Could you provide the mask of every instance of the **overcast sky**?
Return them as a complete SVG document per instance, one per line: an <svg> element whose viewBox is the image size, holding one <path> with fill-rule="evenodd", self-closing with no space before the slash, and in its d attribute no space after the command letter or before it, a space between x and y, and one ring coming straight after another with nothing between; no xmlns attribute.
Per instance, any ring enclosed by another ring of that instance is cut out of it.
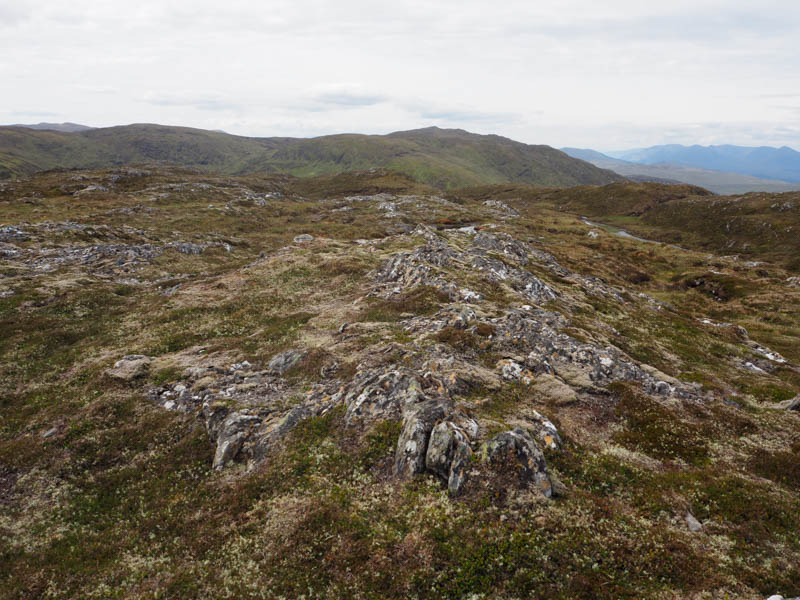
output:
<svg viewBox="0 0 800 600"><path fill-rule="evenodd" d="M192 126L254 136L309 136L345 132L381 133L433 125L501 134L524 142L611 150L665 143L718 143L788 145L800 151L800 3L796 0L672 0L658 3L639 0L561 0L554 2L503 0L391 0L169 0L0 0L0 123L68 121L95 126L148 122Z"/></svg>

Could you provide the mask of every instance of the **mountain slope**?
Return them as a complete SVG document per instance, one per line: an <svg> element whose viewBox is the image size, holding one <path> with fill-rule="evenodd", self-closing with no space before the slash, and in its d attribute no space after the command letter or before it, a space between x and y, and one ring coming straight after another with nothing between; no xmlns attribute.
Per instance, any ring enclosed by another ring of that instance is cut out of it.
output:
<svg viewBox="0 0 800 600"><path fill-rule="evenodd" d="M583 184L604 184L624 179L615 173L603 170L547 146L532 146L497 136L478 135L459 130L430 128L384 135L344 134L305 139L283 138L251 138L197 129L146 124L139 124L69 133L34 130L16 127L0 127L0 177L11 177L54 168L90 168L155 161L195 167L224 174L269 173L287 173L299 176L324 175L381 167L394 169L429 184L444 188L481 184L515 182L554 186L569 186Z"/></svg>
<svg viewBox="0 0 800 600"><path fill-rule="evenodd" d="M700 186L716 193L726 195L759 192L779 193L800 190L800 184L762 178L736 173L732 173L671 164L643 164L611 157L593 150L570 148L562 148L562 151L573 157L589 162L600 168L611 170L626 177L636 180L642 179L664 183L677 182Z"/></svg>
<svg viewBox="0 0 800 600"><path fill-rule="evenodd" d="M611 153L611 156L631 162L646 164L658 164L662 163L749 175L757 177L797 183L800 182L800 153L788 147L747 147L730 145L710 146L687 146L671 144Z"/></svg>

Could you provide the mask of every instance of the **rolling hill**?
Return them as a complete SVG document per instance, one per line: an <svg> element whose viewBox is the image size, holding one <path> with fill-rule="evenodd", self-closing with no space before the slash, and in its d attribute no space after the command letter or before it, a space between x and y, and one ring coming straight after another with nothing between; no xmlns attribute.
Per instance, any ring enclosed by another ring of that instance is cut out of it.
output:
<svg viewBox="0 0 800 600"><path fill-rule="evenodd" d="M792 183L770 179L766 179L734 172L726 172L690 166L663 163L655 164L644 164L612 157L593 150L573 148L562 148L562 151L573 157L589 162L600 168L611 170L630 179L666 183L684 183L700 186L719 194L727 195L754 192L762 192L779 193L800 190L800 183Z"/></svg>
<svg viewBox="0 0 800 600"><path fill-rule="evenodd" d="M604 184L622 180L621 176L576 159L548 146L529 145L494 135L479 135L460 130L429 128L383 135L343 134L304 139L290 138L251 138L197 129L147 124L138 124L68 133L15 127L0 127L0 178L10 178L56 168L96 168L135 163L152 162L189 166L223 174L286 173L298 176L331 175L348 171L375 168L390 168L442 189L472 185L515 182L561 187L585 184Z"/></svg>

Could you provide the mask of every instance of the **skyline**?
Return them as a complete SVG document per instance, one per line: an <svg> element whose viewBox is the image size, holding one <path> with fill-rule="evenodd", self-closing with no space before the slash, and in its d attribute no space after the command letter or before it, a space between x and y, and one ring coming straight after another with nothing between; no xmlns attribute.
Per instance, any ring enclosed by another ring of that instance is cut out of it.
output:
<svg viewBox="0 0 800 600"><path fill-rule="evenodd" d="M800 61L793 47L800 31L800 6L767 0L755 8L739 1L672 2L667 6L644 6L625 0L598 5L584 0L571 0L554 7L511 1L499 6L483 1L400 4L349 0L330 6L318 0L251 2L176 1L167 6L149 0L138 4L78 0L67 7L52 0L27 0L0 7L0 79L8 83L0 109L0 123L74 122L101 127L140 121L221 130L238 135L307 137L348 132L379 134L433 125L501 135L527 143L586 148L607 151L669 143L800 147Z"/></svg>

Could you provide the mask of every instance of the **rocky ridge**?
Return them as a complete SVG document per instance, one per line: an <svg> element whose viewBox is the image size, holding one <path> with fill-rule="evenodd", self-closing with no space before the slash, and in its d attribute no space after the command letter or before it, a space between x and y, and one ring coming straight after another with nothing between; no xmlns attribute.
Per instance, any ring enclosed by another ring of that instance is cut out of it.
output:
<svg viewBox="0 0 800 600"><path fill-rule="evenodd" d="M282 376L300 365L307 350L293 349L273 357L267 369L260 370L246 362L222 368L188 368L180 382L149 391L151 399L165 408L195 414L202 419L216 447L213 468L220 469L240 461L252 469L303 419L323 415L338 406L344 407L347 426L387 420L403 420L402 432L397 443L393 472L399 478L428 472L444 480L451 495L457 495L469 478L481 479L486 466L510 469L518 474L520 487L532 487L548 498L554 489L541 448L557 451L561 440L554 424L534 410L515 428L492 435L496 422L485 423L470 416L474 409L464 396L471 389L498 384L502 381L541 386L572 402L581 394L606 394L610 383L632 382L644 393L661 400L703 401L700 385L683 383L646 364L638 363L612 345L601 346L579 341L561 331L571 324L564 314L542 307L574 291L560 293L524 268L533 262L565 281L576 283L582 294L605 294L622 301L618 293L606 284L587 284L587 279L560 266L554 257L508 235L467 229L442 235L423 225L399 238L424 239L424 245L392 255L371 275L375 283L368 295L389 299L425 287L444 293L451 301L430 317L412 317L400 323L413 341L393 348L412 360L375 369L361 363L350 381L337 378L335 368L321 367L322 380L304 394ZM448 328L472 335L479 329L491 331L483 349L500 357L493 369L466 355L445 347L432 358L429 351L423 361L415 347L419 341ZM486 300L480 294L454 284L454 270L462 280L471 276L490 284L502 284L515 293L517 306L499 310L499 316L488 317Z"/></svg>

